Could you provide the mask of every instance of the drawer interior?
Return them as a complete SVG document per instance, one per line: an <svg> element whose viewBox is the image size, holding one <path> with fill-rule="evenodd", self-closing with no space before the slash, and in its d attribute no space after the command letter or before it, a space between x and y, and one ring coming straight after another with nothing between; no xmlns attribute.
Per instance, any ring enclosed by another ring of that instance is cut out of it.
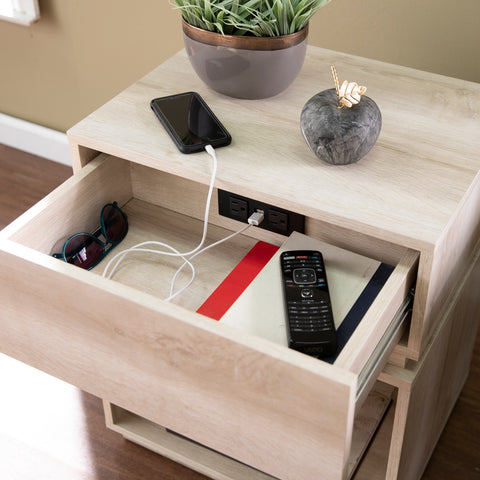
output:
<svg viewBox="0 0 480 480"><path fill-rule="evenodd" d="M180 252L190 251L197 246L202 236L206 191L206 185L187 183L172 176L113 157L101 155L17 221L9 238L14 241L50 256L55 249L60 250L64 240L76 232L91 232L98 228L100 211L106 203L117 201L128 217L129 229L127 237L89 273L107 277L115 266L112 280L161 299L169 297L171 281L177 270L184 263L181 258L148 252L131 252L116 266L109 261L119 253L143 242L161 242L176 248ZM338 365L362 376L371 376L372 369L378 366L379 356L387 358L383 344L389 344L393 335L398 342L398 331L404 332L403 311L407 303L408 292L417 258L417 253L403 249L397 256L397 264L391 281L387 282L355 333L336 361ZM172 302L191 311L196 311L255 244L259 238L280 246L285 237L251 227L245 234L238 235L195 258L195 280L189 288ZM210 245L228 236L243 224L218 216L215 195L213 195L209 218L208 235L204 245ZM388 310L381 333L371 338L375 345L374 349L365 340L373 327L378 327L376 322L381 309ZM186 266L175 280L176 291L187 284L191 277L191 270ZM170 252L168 248L149 244L143 247ZM361 388L365 388L366 378L360 378ZM387 308L392 302L400 308L400 313L395 307ZM157 183L152 186L152 177ZM359 356L359 349L365 352Z"/></svg>
<svg viewBox="0 0 480 480"><path fill-rule="evenodd" d="M84 179L73 178L58 189L43 204L33 208L24 218L18 220L23 223L9 238L14 241L48 255L54 253L55 248L60 251L64 240L78 232L92 232L99 226L101 208L107 203L117 201L128 218L129 230L126 238L107 255L90 273L103 275L110 258L117 253L145 241L160 242L173 246L181 252L187 252L196 247L202 237L203 221L173 211L134 197L130 176L129 163L118 159L109 158L106 162L99 159L86 167L80 174ZM172 301L194 312L220 283L228 273L246 254L256 242L255 238L240 235L197 257L195 261L196 279L186 293ZM112 280L153 295L160 299L168 297L171 279L183 262L181 258L142 252L127 255L115 271ZM224 228L209 224L205 247L233 233ZM191 271L186 267L180 274L175 285L179 289L191 278ZM167 248L147 245L152 249L170 252Z"/></svg>
<svg viewBox="0 0 480 480"><path fill-rule="evenodd" d="M340 478L346 466L351 444L359 378L374 354L376 365L388 358L388 351L378 347L409 291L418 259L414 252L403 251L391 276L335 363L330 365L193 313L260 238L279 244L283 238L253 229L196 258L197 277L193 285L169 305L160 299L169 294L169 282L181 262L153 254L133 254L125 259L111 281L101 277L107 258L91 271L85 271L51 257L52 248L59 240L78 232L91 232L98 227L101 207L116 200L129 217L129 234L114 252L147 240L165 241L180 250L189 250L196 246L201 236L206 185L200 182L185 190L181 179L172 186L172 176L101 154L50 195L0 233L0 261L10 279L0 284L5 313L2 326L6 340L2 348L8 354L75 385L129 411L273 475L295 478L295 460L287 455L288 444L293 440L312 463L304 468L314 476L320 465L332 473L330 478ZM219 218L213 202L207 244L216 241L239 228L233 221ZM18 305L13 293L29 297L24 305ZM164 179L155 185L142 178ZM240 440L232 443L232 435Z"/></svg>

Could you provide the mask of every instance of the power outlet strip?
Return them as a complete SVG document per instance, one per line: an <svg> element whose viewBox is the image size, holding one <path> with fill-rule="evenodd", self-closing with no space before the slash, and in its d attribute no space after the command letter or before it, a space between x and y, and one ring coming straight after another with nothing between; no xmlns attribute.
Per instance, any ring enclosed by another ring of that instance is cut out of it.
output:
<svg viewBox="0 0 480 480"><path fill-rule="evenodd" d="M259 227L273 232L288 236L294 231L305 233L305 218L304 216L263 202L222 190L218 190L218 196L219 214L244 223L248 223L248 218L256 211L261 210L264 214L264 220Z"/></svg>

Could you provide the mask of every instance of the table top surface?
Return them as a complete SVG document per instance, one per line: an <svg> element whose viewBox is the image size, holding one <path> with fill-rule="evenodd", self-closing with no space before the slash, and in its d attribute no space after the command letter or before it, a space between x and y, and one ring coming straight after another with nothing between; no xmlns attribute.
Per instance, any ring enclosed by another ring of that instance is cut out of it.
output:
<svg viewBox="0 0 480 480"><path fill-rule="evenodd" d="M240 100L218 94L204 85L194 72L184 49L76 125L68 133L71 142L207 184L210 176L212 162L206 153L186 155L179 152L149 107L152 98L191 90L199 92L232 135L232 144L217 151L219 163L216 186L366 234L419 250L432 248L438 241L476 183L480 164L480 84L460 80L314 47L308 47L305 63L295 82L283 93L265 100ZM370 152L357 163L344 166L329 165L318 159L307 146L300 129L300 113L305 103L318 92L334 87L329 65L335 65L341 82L346 79L368 87L367 95L376 102L382 112L382 128L378 141Z"/></svg>

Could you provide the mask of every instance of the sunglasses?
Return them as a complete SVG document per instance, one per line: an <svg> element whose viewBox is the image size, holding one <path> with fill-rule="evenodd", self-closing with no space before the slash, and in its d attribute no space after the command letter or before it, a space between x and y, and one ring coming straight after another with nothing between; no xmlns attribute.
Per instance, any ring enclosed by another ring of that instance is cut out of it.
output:
<svg viewBox="0 0 480 480"><path fill-rule="evenodd" d="M112 249L125 238L128 231L128 225L127 218L123 211L118 207L117 202L104 205L100 215L100 221L101 225L92 233L78 233L69 237L63 244L62 253L52 253L53 257L64 260L64 261L85 269L89 270L96 266L108 253ZM101 234L104 238L106 242L100 241Z"/></svg>

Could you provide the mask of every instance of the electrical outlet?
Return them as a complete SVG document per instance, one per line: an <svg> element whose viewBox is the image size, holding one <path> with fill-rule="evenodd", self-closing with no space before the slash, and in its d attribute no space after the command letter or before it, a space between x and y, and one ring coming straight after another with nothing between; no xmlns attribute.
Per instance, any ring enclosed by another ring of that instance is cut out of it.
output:
<svg viewBox="0 0 480 480"><path fill-rule="evenodd" d="M257 228L261 228L284 235L290 235L293 231L297 231L301 233L305 233L305 217L299 214L278 208L278 207L222 190L218 190L218 196L219 214L242 222L247 223L249 217L256 211L261 209L264 213L264 220Z"/></svg>
<svg viewBox="0 0 480 480"><path fill-rule="evenodd" d="M273 209L268 210L268 216L267 220L273 231L280 233L286 234L288 230L288 213L281 212Z"/></svg>
<svg viewBox="0 0 480 480"><path fill-rule="evenodd" d="M248 202L242 199L233 196L229 196L229 211L231 218L241 221L246 222L249 216L248 211Z"/></svg>

